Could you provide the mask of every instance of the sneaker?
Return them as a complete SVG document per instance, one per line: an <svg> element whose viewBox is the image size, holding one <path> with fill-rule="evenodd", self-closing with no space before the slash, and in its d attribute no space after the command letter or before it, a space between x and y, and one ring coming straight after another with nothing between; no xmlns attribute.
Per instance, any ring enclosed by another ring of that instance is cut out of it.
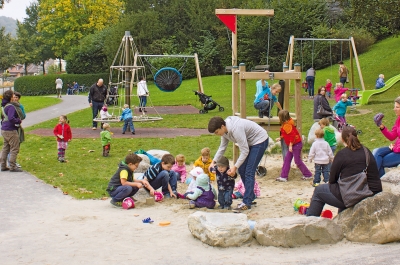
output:
<svg viewBox="0 0 400 265"><path fill-rule="evenodd" d="M189 203L189 207L190 209L194 209L195 207L195 202L192 200L190 200Z"/></svg>
<svg viewBox="0 0 400 265"><path fill-rule="evenodd" d="M263 110L259 110L258 113L259 118L263 118L264 116L263 112L261 111Z"/></svg>
<svg viewBox="0 0 400 265"><path fill-rule="evenodd" d="M96 130L97 128L96 127L92 127L92 130Z"/></svg>
<svg viewBox="0 0 400 265"><path fill-rule="evenodd" d="M321 184L319 183L313 183L312 186L315 187L319 186Z"/></svg>
<svg viewBox="0 0 400 265"><path fill-rule="evenodd" d="M122 134L125 134L125 132L122 132Z"/></svg>
<svg viewBox="0 0 400 265"><path fill-rule="evenodd" d="M122 206L122 202L118 202L113 200L112 198L110 201L110 203L115 207L121 208Z"/></svg>
<svg viewBox="0 0 400 265"><path fill-rule="evenodd" d="M313 176L303 176L301 179L306 181L309 180L313 179Z"/></svg>
<svg viewBox="0 0 400 265"><path fill-rule="evenodd" d="M58 161L62 163L66 161L64 159L63 157L59 157Z"/></svg>
<svg viewBox="0 0 400 265"><path fill-rule="evenodd" d="M277 180L275 181L282 182L286 182L289 180L286 178L279 177L275 179Z"/></svg>
<svg viewBox="0 0 400 265"><path fill-rule="evenodd" d="M16 167L21 168L22 166L20 164L16 163Z"/></svg>
<svg viewBox="0 0 400 265"><path fill-rule="evenodd" d="M132 132L133 135L135 135L135 132Z"/></svg>
<svg viewBox="0 0 400 265"><path fill-rule="evenodd" d="M223 205L219 205L218 208L219 209L224 209L224 206Z"/></svg>
<svg viewBox="0 0 400 265"><path fill-rule="evenodd" d="M227 210L232 210L231 206L225 206L224 209Z"/></svg>
<svg viewBox="0 0 400 265"><path fill-rule="evenodd" d="M11 169L7 167L4 168L1 168L1 171L9 171Z"/></svg>
<svg viewBox="0 0 400 265"><path fill-rule="evenodd" d="M251 209L251 207L246 205L247 204L241 203L237 206L238 207L232 210L232 211L236 212L240 212L242 211Z"/></svg>
<svg viewBox="0 0 400 265"><path fill-rule="evenodd" d="M13 168L15 169L10 169L10 172L23 172L23 170L19 168Z"/></svg>

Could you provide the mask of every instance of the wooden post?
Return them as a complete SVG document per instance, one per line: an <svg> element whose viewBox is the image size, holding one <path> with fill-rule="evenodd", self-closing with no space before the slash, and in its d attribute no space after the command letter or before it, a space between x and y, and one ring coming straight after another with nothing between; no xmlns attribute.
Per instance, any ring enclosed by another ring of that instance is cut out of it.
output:
<svg viewBox="0 0 400 265"><path fill-rule="evenodd" d="M246 108L246 79L240 79L240 116L241 118L245 118L247 117ZM239 69L240 73L238 74L242 74L242 72L246 72L246 67L244 63L242 63L239 65Z"/></svg>
<svg viewBox="0 0 400 265"><path fill-rule="evenodd" d="M285 79L285 90L286 90L284 94L284 105L281 107L285 110L288 110L289 112L289 101L290 87L291 83L289 79ZM283 67L283 72L287 72L288 71L288 67L289 66L285 65Z"/></svg>
<svg viewBox="0 0 400 265"><path fill-rule="evenodd" d="M351 43L349 42L350 61L350 66L351 72L350 70L351 82L351 89L355 88L354 81L354 71L353 56L353 52ZM349 74L350 73L347 73L347 77Z"/></svg>
<svg viewBox="0 0 400 265"><path fill-rule="evenodd" d="M138 70L139 69L133 68L132 71L132 76L130 84L130 95L132 95L133 86L135 75ZM134 57L134 59L133 66L137 66L137 54L138 56L137 52L135 52Z"/></svg>
<svg viewBox="0 0 400 265"><path fill-rule="evenodd" d="M295 79L295 110L297 122L297 130L298 130L300 135L302 135L302 126L301 107L301 79ZM301 72L301 67L299 63L295 63L294 66L294 71L297 72Z"/></svg>
<svg viewBox="0 0 400 265"><path fill-rule="evenodd" d="M294 44L294 36L291 36L291 44L289 52L290 52L290 57L289 64L287 66L289 67L289 71L290 70L294 69L292 68L293 60Z"/></svg>
<svg viewBox="0 0 400 265"><path fill-rule="evenodd" d="M196 72L198 84L198 90L202 93L204 93L204 91L202 82L200 69L199 64L198 57L197 53L194 54L195 64Z"/></svg>
<svg viewBox="0 0 400 265"><path fill-rule="evenodd" d="M365 88L365 87L363 78L361 68L359 63L358 56L356 49L355 43L353 37L350 37L350 40L353 52L354 52L354 56L356 63L359 75L360 83L361 83L361 87L364 92Z"/></svg>
<svg viewBox="0 0 400 265"><path fill-rule="evenodd" d="M233 115L234 115L239 112L238 101L239 96L238 89L239 75L238 73L234 73L238 70L238 66L233 66L232 69L232 107Z"/></svg>
<svg viewBox="0 0 400 265"><path fill-rule="evenodd" d="M130 100L130 88L131 74L127 67L125 69L125 104L128 104L129 108L131 107ZM130 65L130 31L125 31L125 37L124 35L125 41L125 66L131 66Z"/></svg>

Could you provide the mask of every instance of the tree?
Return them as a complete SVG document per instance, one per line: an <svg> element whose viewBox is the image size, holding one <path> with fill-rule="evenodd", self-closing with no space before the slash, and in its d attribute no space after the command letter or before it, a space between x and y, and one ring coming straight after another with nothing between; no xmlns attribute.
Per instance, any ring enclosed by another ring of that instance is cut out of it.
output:
<svg viewBox="0 0 400 265"><path fill-rule="evenodd" d="M93 33L96 31L104 29L107 25L116 23L122 14L123 8L123 0L105 0L101 1L85 0L78 0L74 1L68 0L39 0L39 13L38 30L42 35L42 41L47 44L51 45L55 55L59 58L63 58L68 52L70 48L78 44L79 40L85 36Z"/></svg>
<svg viewBox="0 0 400 265"><path fill-rule="evenodd" d="M11 1L9 0L0 0L0 8L1 10L4 6L5 2L7 2L7 3Z"/></svg>
<svg viewBox="0 0 400 265"><path fill-rule="evenodd" d="M13 65L16 61L14 50L12 38L10 33L6 34L5 35L5 30L3 26L0 30L0 69L2 72Z"/></svg>

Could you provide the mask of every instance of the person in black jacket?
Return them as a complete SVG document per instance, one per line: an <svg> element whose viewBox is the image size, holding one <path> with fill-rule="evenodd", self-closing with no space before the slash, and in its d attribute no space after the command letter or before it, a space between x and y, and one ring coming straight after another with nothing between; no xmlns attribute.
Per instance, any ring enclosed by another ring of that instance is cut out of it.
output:
<svg viewBox="0 0 400 265"><path fill-rule="evenodd" d="M342 198L338 182L339 176L343 177L347 177L355 175L363 171L366 167L366 158L364 149L357 136L356 130L353 127L347 126L342 130L342 140L346 147L338 152L335 156L330 169L329 183L320 185L314 189L314 193L312 197L310 206L307 212L307 216L320 216L324 206L326 204L339 208L339 212L343 211L346 207ZM382 191L382 186L377 166L375 159L370 150L366 148L369 155L369 164L367 170L367 180L369 188L373 193L374 195Z"/></svg>
<svg viewBox="0 0 400 265"><path fill-rule="evenodd" d="M90 88L88 100L91 107L92 107L93 119L95 119L102 108L105 101L107 97L107 89L105 85L103 83L103 79L99 79L97 83L93 84ZM97 129L97 122L93 120L93 125L92 129L95 130Z"/></svg>
<svg viewBox="0 0 400 265"><path fill-rule="evenodd" d="M314 98L314 104L313 119L317 121L318 121L323 118L327 117L332 116L332 112L333 113L328 101L325 96L326 90L324 86L321 86L318 90L318 96L317 94ZM331 113L330 115L322 115L318 113L317 112L319 104L320 106L321 104L323 108Z"/></svg>

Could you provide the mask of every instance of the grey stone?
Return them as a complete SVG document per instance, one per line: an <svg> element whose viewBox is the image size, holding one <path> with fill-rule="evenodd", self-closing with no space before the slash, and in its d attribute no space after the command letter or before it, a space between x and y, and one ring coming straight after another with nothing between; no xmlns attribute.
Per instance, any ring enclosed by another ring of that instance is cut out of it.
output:
<svg viewBox="0 0 400 265"><path fill-rule="evenodd" d="M336 223L341 225L346 239L350 241L374 243L381 243L379 244L400 241L400 203L399 196L388 191L384 191L374 196L365 199L353 207L347 209L339 214L335 221Z"/></svg>
<svg viewBox="0 0 400 265"><path fill-rule="evenodd" d="M138 168L135 171L135 173L143 173L147 171L147 170L150 166L150 160L147 155L142 154L138 154L142 159L142 160L139 164Z"/></svg>
<svg viewBox="0 0 400 265"><path fill-rule="evenodd" d="M383 188L383 192L384 191L390 192L396 195L400 196L400 168L397 167L392 169L388 172L381 178Z"/></svg>
<svg viewBox="0 0 400 265"><path fill-rule="evenodd" d="M167 151L163 150L152 149L152 150L145 151L149 154L161 160L162 156L166 154L171 154Z"/></svg>
<svg viewBox="0 0 400 265"><path fill-rule="evenodd" d="M252 232L247 221L247 216L244 214L220 213L214 213L198 211L189 216L188 221L188 227L193 236L197 238L201 241L211 246L225 247L240 246L252 239Z"/></svg>
<svg viewBox="0 0 400 265"><path fill-rule="evenodd" d="M296 247L315 243L320 244L330 244L335 243L343 239L343 235L341 226L336 224L333 220L319 217L310 217L301 216L297 217L271 218L258 221L254 229L254 234L257 241L264 246L287 247Z"/></svg>

